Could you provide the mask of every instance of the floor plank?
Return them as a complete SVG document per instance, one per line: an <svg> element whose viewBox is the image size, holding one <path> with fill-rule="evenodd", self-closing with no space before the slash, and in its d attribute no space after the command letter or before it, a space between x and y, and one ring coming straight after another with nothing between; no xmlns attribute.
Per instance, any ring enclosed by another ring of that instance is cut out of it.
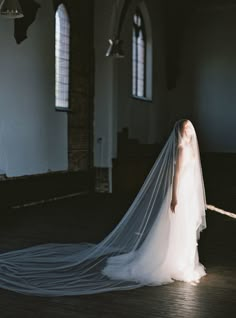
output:
<svg viewBox="0 0 236 318"><path fill-rule="evenodd" d="M134 317L147 318L168 317L209 318L236 317L236 292L235 288L236 284L235 221L219 214L208 211L207 216L208 228L202 234L199 246L200 257L207 270L208 275L196 286L180 282L158 287L145 287L134 290L114 292L86 296L68 297L35 297L18 294L4 290L0 290L0 318L16 318L20 317L29 318L72 318L76 317L85 318L130 318ZM78 242L83 241L98 242L109 232L122 216L131 202L132 198L106 195L94 195L75 198L36 207L17 209L7 211L0 225L0 251L10 250L47 242ZM231 195L230 199L212 194L211 199L222 206L227 203L229 209L235 206L235 198Z"/></svg>

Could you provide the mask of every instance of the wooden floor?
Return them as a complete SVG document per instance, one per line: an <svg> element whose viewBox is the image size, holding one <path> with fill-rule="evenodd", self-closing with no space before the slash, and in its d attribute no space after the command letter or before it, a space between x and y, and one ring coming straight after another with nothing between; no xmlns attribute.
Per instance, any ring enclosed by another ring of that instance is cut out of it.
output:
<svg viewBox="0 0 236 318"><path fill-rule="evenodd" d="M236 317L236 255L235 244L236 224L234 220L216 213L207 211L208 228L202 234L199 247L201 261L206 266L208 275L196 286L181 282L159 287L146 287L129 291L106 293L95 295L71 297L56 297L50 298L26 296L0 289L0 318L16 318L20 317L29 318L79 318L130 318L134 317L153 318L161 317L166 318L170 317L193 318L225 318ZM98 242L109 232L126 210L132 199L124 196L96 195L84 196L40 206L21 209L14 209L1 212L2 218L0 226L0 250L4 251L28 246L41 243L54 242L76 242L85 241ZM231 191L209 193L211 202L231 210L236 208L236 193L234 188Z"/></svg>

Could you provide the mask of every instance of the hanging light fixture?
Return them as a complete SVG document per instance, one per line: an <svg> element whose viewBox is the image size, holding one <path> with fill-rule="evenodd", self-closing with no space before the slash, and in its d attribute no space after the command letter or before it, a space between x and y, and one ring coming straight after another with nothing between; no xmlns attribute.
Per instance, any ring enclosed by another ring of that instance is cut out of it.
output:
<svg viewBox="0 0 236 318"><path fill-rule="evenodd" d="M21 18L24 17L22 9L18 1L16 0L3 0L0 5L0 15L4 16L4 17L13 19L17 18Z"/></svg>
<svg viewBox="0 0 236 318"><path fill-rule="evenodd" d="M108 40L109 44L109 46L106 52L106 57L122 58L126 55L124 55L123 47L123 40L120 39L121 30L126 13L128 9L129 4L131 0L123 0L123 5L121 9L120 15L118 17L118 8L119 0L116 0L114 12L113 13L115 17L113 23L113 29L114 27L113 33L113 37Z"/></svg>
<svg viewBox="0 0 236 318"><path fill-rule="evenodd" d="M114 39L110 39L108 40L109 44L109 46L106 53L106 57L108 57L123 58L124 56L123 48L122 47L123 41L116 37Z"/></svg>

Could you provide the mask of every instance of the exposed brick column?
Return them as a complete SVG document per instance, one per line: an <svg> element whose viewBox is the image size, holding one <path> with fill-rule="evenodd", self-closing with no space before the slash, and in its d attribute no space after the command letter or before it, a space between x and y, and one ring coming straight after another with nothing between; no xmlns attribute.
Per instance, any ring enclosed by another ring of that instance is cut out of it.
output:
<svg viewBox="0 0 236 318"><path fill-rule="evenodd" d="M93 122L94 112L93 107L94 85L94 59L93 36L93 0L83 1L85 0L65 0L64 3L67 7L71 23L71 43L70 76L70 111L68 114L68 148L69 170L90 170L93 165Z"/></svg>

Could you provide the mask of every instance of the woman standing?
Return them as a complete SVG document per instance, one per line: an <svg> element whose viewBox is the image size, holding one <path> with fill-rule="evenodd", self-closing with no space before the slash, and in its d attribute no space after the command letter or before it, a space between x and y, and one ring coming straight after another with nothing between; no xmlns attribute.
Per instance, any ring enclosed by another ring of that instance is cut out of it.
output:
<svg viewBox="0 0 236 318"><path fill-rule="evenodd" d="M201 230L206 227L205 218L205 197L198 149L196 135L193 126L189 120L182 120L176 123L171 139L172 149L173 153L171 155L171 149L168 150L168 156L173 157L165 170L165 174L171 171L173 166L173 170L170 180L165 176L167 184L171 181L173 174L173 181L169 186L157 217L146 238L140 247L136 250L126 254L116 256L108 259L108 263L103 272L112 279L132 280L147 285L159 285L168 283L174 280L179 280L189 282L197 282L205 273L204 267L199 262L197 246L197 241ZM157 200L161 199L157 194Z"/></svg>

